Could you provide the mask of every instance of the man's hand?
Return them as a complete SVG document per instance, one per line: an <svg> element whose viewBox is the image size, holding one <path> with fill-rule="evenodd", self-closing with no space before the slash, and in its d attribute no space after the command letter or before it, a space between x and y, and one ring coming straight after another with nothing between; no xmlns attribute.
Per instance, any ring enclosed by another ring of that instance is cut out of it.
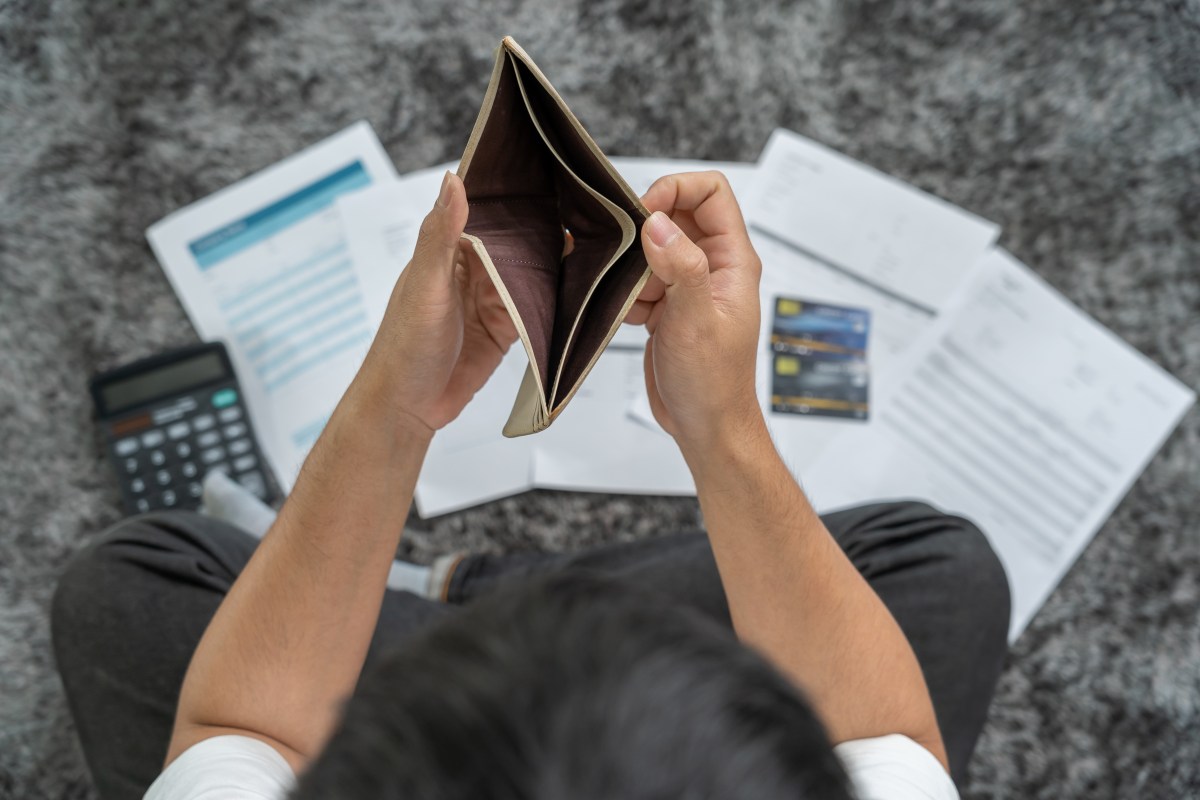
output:
<svg viewBox="0 0 1200 800"><path fill-rule="evenodd" d="M718 172L668 176L657 181L642 200L654 214L643 227L642 242L653 275L626 320L646 324L651 334L646 351L647 389L656 418L675 438L692 472L735 631L741 640L760 651L804 690L835 742L901 732L926 747L945 765L945 753L931 701L913 651L888 610L832 538L773 447L755 396L755 365L760 316L758 290L761 267L728 182Z"/></svg>
<svg viewBox="0 0 1200 800"><path fill-rule="evenodd" d="M365 362L313 448L279 516L222 603L197 648L184 681L167 762L193 744L216 735L235 733L265 740L298 771L321 749L337 722L342 703L354 688L376 625L387 580L425 453L434 431L454 419L491 374L516 334L481 264L472 261L458 241L466 222L467 204L461 180L447 174L437 203L423 224L415 254L398 281L381 328Z"/></svg>
<svg viewBox="0 0 1200 800"><path fill-rule="evenodd" d="M423 222L414 255L397 282L381 326L362 371L378 380L395 408L413 418L432 432L451 422L489 378L518 334L479 258L459 239L467 219L468 205L463 184L455 174L446 173L436 205Z"/></svg>
<svg viewBox="0 0 1200 800"><path fill-rule="evenodd" d="M762 264L751 245L739 206L725 177L719 171L667 176L654 183L642 200L653 213L642 229L642 244L653 274L627 317L627 322L646 325L651 337L647 343L645 365L648 396L657 421L674 437L690 462L693 452L702 451L736 419L762 420L755 392L755 366L760 317L758 287Z"/></svg>

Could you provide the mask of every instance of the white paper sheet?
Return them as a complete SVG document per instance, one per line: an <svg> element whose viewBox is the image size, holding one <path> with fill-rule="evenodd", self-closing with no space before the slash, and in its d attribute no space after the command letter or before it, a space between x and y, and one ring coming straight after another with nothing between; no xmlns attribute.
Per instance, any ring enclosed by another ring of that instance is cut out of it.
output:
<svg viewBox="0 0 1200 800"><path fill-rule="evenodd" d="M456 169L456 161L409 173L395 180L381 182L362 190L339 197L336 202L354 268L362 287L369 320L373 329L377 329L383 317L391 292L401 272L413 255L421 222L434 206L445 172Z"/></svg>
<svg viewBox="0 0 1200 800"><path fill-rule="evenodd" d="M945 303L966 273L998 235L998 226L790 131L777 128L759 160L758 179L744 210L753 224L824 261L894 295L935 312Z"/></svg>
<svg viewBox="0 0 1200 800"><path fill-rule="evenodd" d="M147 237L173 288L202 338L226 341L264 451L285 491L289 489L303 460L361 362L373 333L334 202L338 196L395 177L394 168L367 122L359 122L344 131L169 216L147 229Z"/></svg>
<svg viewBox="0 0 1200 800"><path fill-rule="evenodd" d="M807 474L806 490L819 511L887 498L920 498L973 520L986 533L1008 570L1014 601L1010 638L1015 639L1193 402L1194 393L1080 311L1004 251L988 252L962 293L896 369L884 375L875 388L880 424L836 440Z"/></svg>

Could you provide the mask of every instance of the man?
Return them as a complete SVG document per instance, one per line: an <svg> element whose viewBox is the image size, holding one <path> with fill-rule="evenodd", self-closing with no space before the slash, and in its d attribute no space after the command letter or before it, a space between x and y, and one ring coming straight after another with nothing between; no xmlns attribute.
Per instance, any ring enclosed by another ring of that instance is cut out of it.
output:
<svg viewBox="0 0 1200 800"><path fill-rule="evenodd" d="M385 587L425 451L435 432L454 419L494 370L516 333L481 267L458 243L469 209L461 181L448 173L369 354L305 464L292 493L263 541L198 515L159 514L122 523L81 555L62 580L53 609L58 662L92 773L105 797L139 797L163 768L148 797L282 797L294 788L299 797L492 798L847 797L847 776L859 797L953 797L984 719L1005 650L1009 598L1004 572L977 528L916 503L878 505L818 517L772 446L754 391L760 266L729 185L718 172L663 177L650 188L642 240L653 275L628 317L647 326L646 381L655 417L675 439L695 479L707 530L573 555L468 556L445 570L441 602Z"/></svg>

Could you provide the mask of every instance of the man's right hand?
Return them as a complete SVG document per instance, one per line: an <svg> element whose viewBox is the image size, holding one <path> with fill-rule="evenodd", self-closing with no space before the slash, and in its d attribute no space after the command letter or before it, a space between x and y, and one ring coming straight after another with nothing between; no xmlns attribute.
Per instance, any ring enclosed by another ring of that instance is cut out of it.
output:
<svg viewBox="0 0 1200 800"><path fill-rule="evenodd" d="M755 391L755 369L760 316L758 289L762 265L750 242L740 208L725 177L719 171L673 175L656 180L642 200L652 215L642 228L642 243L652 274L626 320L635 324L645 323L651 335L646 348L645 366L648 395L656 420L675 438L689 463L748 424L761 426L762 418Z"/></svg>
<svg viewBox="0 0 1200 800"><path fill-rule="evenodd" d="M740 210L725 178L717 172L668 176L657 181L642 200L653 214L643 227L642 242L653 275L626 321L646 324L651 333L646 352L646 385L655 417L675 438L695 478L698 498L736 633L803 689L835 743L901 733L925 747L945 766L946 755L928 690L911 646L884 604L838 546L774 449L755 395L755 365L760 315L758 288L761 264L749 240Z"/></svg>

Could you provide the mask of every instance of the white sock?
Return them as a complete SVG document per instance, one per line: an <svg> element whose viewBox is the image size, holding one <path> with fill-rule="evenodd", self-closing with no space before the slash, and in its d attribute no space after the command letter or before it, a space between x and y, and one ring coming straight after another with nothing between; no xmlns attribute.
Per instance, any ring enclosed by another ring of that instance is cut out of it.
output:
<svg viewBox="0 0 1200 800"><path fill-rule="evenodd" d="M434 599L439 599L429 595L429 579L431 571L429 567L395 559L390 567L386 585L391 589L408 591L419 596Z"/></svg>
<svg viewBox="0 0 1200 800"><path fill-rule="evenodd" d="M262 538L276 518L276 512L248 490L221 471L208 472L203 482L202 511L210 516L224 521L243 530L258 539Z"/></svg>

